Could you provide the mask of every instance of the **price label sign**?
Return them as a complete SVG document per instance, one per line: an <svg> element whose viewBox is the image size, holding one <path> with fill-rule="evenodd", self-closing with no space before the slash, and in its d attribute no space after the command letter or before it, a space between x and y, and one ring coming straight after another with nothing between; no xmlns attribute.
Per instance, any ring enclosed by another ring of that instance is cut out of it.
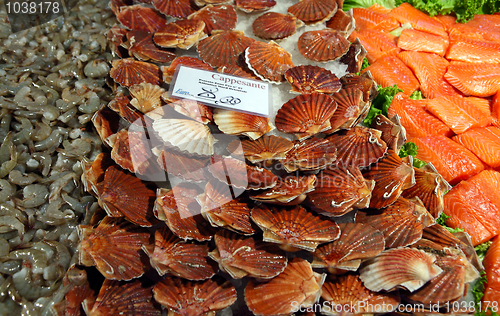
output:
<svg viewBox="0 0 500 316"><path fill-rule="evenodd" d="M270 113L271 99L271 84L261 81L253 80L226 74L192 68L184 66L180 66L176 69L176 73L169 90L169 94L173 97L195 100L208 105L220 108L244 112L255 115L269 117Z"/></svg>

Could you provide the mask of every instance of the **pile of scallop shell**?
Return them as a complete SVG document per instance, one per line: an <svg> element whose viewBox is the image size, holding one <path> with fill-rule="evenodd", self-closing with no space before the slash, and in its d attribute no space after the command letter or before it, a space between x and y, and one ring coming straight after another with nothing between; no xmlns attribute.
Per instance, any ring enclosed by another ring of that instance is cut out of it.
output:
<svg viewBox="0 0 500 316"><path fill-rule="evenodd" d="M420 169L412 167L411 157L400 158L397 153L406 139L396 116L390 120L380 114L369 128L360 125L376 93L375 84L369 74L357 76L365 53L359 42L350 43L345 39L355 22L336 0L303 0L288 7L289 14L260 13L253 25L255 35L270 42L254 40L235 30L237 11L256 12L271 8L276 3L271 0L235 1L234 5L214 0L155 0L134 4L121 0L111 0L111 6L121 25L114 26L108 34L120 59L114 60L111 75L117 85L128 88L128 93L118 93L113 101L97 112L93 119L97 132L111 150L92 161L84 161L83 181L86 189L97 197L102 210L95 213L90 225L80 226L80 264L95 267L106 278L98 294L75 287L66 298L67 305L82 303L88 315L160 315L159 305L171 315L211 315L230 306L237 315L286 315L306 311L332 315L367 314L393 312L400 303L441 304L462 299L469 283L478 277L481 267L466 233L452 234L434 222L443 209L443 194L450 187L430 164ZM190 100L174 99L165 92L179 64L277 83L288 81L296 97L283 104L272 124L268 118L210 107ZM349 74L341 78L318 66L293 65L289 54L275 41L290 35L304 24L326 24L327 29L303 33L297 43L300 53L314 61L341 60L348 65ZM195 45L200 58L181 56L174 48L186 50ZM268 134L273 129L295 135L295 141ZM168 189L159 182L168 178L178 182ZM167 16L176 19L167 23Z"/></svg>

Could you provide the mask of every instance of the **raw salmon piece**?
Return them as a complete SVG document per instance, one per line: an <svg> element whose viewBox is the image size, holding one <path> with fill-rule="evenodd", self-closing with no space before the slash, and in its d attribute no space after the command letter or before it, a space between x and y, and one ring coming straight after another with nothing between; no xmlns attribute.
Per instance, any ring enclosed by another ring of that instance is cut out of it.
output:
<svg viewBox="0 0 500 316"><path fill-rule="evenodd" d="M498 90L492 99L492 108L491 106L492 111L492 115L495 120L500 121L500 90Z"/></svg>
<svg viewBox="0 0 500 316"><path fill-rule="evenodd" d="M461 34L470 38L481 40L486 40L491 41L500 42L500 32L498 31L500 27L500 15L475 15L472 20L466 23L457 23L451 26L449 32L450 38L458 34Z"/></svg>
<svg viewBox="0 0 500 316"><path fill-rule="evenodd" d="M406 3L402 3L399 7L394 8L391 12L391 15L397 19L401 24L410 23L413 28L417 30L423 31L437 35L446 37L447 35L443 24L417 9L410 4Z"/></svg>
<svg viewBox="0 0 500 316"><path fill-rule="evenodd" d="M449 48L446 54L446 59L476 63L500 63L500 42L471 39L463 36L455 36L451 38Z"/></svg>
<svg viewBox="0 0 500 316"><path fill-rule="evenodd" d="M433 18L437 20L443 25L446 32L456 23L456 17L449 15L438 15L434 17Z"/></svg>
<svg viewBox="0 0 500 316"><path fill-rule="evenodd" d="M383 31L391 31L399 27L400 23L393 17L388 14L385 14L380 12L374 11L369 8L353 8L353 15L355 22L356 30L365 29L373 29Z"/></svg>
<svg viewBox="0 0 500 316"><path fill-rule="evenodd" d="M452 138L453 140L467 148L475 154L485 163L493 168L500 167L500 130L498 127L490 126L489 127L477 128L471 129L464 133L457 135Z"/></svg>
<svg viewBox="0 0 500 316"><path fill-rule="evenodd" d="M484 165L481 160L465 147L442 135L433 135L428 137L416 138L409 140L413 142L418 146L417 158L426 162L431 162L435 166L437 170L451 185L455 185L460 181L468 178L480 172L484 169Z"/></svg>
<svg viewBox="0 0 500 316"><path fill-rule="evenodd" d="M405 50L417 51L435 53L441 56L444 56L448 47L449 42L447 36L441 36L421 31L410 29L406 29L402 31L402 32L398 40L397 46L402 49Z"/></svg>
<svg viewBox="0 0 500 316"><path fill-rule="evenodd" d="M453 135L452 130L442 122L431 114L425 110L425 105L428 101L427 99L421 100L414 100L410 99L402 93L398 93L394 98L388 110L389 117L392 117L397 114L400 118L401 123L405 129L408 137L425 137L431 135L443 135L447 137Z"/></svg>
<svg viewBox="0 0 500 316"><path fill-rule="evenodd" d="M487 282L484 293L483 302L500 302L500 237L498 236L493 239L493 242L489 248L483 261L483 266L484 266L487 278ZM486 304L482 305L486 307Z"/></svg>
<svg viewBox="0 0 500 316"><path fill-rule="evenodd" d="M419 82L410 69L396 56L390 55L377 59L377 61L366 68L362 72L370 71L377 84L381 85L383 87L393 86L395 84L409 96L420 87Z"/></svg>
<svg viewBox="0 0 500 316"><path fill-rule="evenodd" d="M396 36L376 30L368 29L363 29L359 31L353 31L349 37L349 39L352 43L356 38L358 38L367 52L367 59L370 64L374 63L378 59L387 55L397 55L400 51L396 44Z"/></svg>
<svg viewBox="0 0 500 316"><path fill-rule="evenodd" d="M467 180L469 182L477 186L493 204L495 204L498 209L500 209L500 190L497 189L500 187L500 172L493 170L485 170ZM497 213L498 219L496 219L500 221L500 213ZM500 229L500 225L498 228Z"/></svg>
<svg viewBox="0 0 500 316"><path fill-rule="evenodd" d="M491 117L491 105L489 100L485 98L477 97L463 97L467 100L474 104L483 114L485 116Z"/></svg>
<svg viewBox="0 0 500 316"><path fill-rule="evenodd" d="M384 14L390 15L391 10L386 8L383 6L377 3L374 3L373 5L368 8L369 9L376 12Z"/></svg>
<svg viewBox="0 0 500 316"><path fill-rule="evenodd" d="M451 62L446 73L445 73L444 78L452 85L466 95L469 95L483 97L487 97L496 93L500 88L500 63L493 64L485 63Z"/></svg>
<svg viewBox="0 0 500 316"><path fill-rule="evenodd" d="M467 100L466 98L458 96L440 96L433 99L429 99L426 108L427 110L442 121L453 130L454 133L459 134L475 127L483 127L491 124L491 116L486 114L473 103Z"/></svg>
<svg viewBox="0 0 500 316"><path fill-rule="evenodd" d="M412 69L420 83L420 89L425 97L431 99L441 95L456 95L459 93L443 78L449 63L445 58L432 53L409 51L405 51L398 54L398 57L411 69Z"/></svg>

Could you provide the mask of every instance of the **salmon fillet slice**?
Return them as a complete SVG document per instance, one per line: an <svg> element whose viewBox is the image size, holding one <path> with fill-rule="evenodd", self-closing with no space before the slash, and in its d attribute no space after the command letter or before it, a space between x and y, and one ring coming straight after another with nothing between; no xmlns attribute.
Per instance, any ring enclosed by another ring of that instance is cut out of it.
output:
<svg viewBox="0 0 500 316"><path fill-rule="evenodd" d="M492 99L492 104L491 109L493 118L498 121L500 121L500 90L498 90Z"/></svg>
<svg viewBox="0 0 500 316"><path fill-rule="evenodd" d="M453 86L466 95L485 97L494 95L500 88L500 63L470 63L457 61L455 62L451 62L444 76L445 79Z"/></svg>
<svg viewBox="0 0 500 316"><path fill-rule="evenodd" d="M413 28L417 30L423 31L437 35L446 37L447 35L443 24L436 20L419 10L415 8L409 3L402 3L401 5L395 8L391 11L391 15L395 18L402 24L406 23L410 23Z"/></svg>
<svg viewBox="0 0 500 316"><path fill-rule="evenodd" d="M486 127L471 129L464 133L453 137L453 140L467 148L475 154L485 163L491 167L495 168L500 167L500 128L493 126Z"/></svg>
<svg viewBox="0 0 500 316"><path fill-rule="evenodd" d="M475 63L500 63L500 42L471 39L461 35L459 36L450 37L450 43L448 51L446 54L446 59Z"/></svg>
<svg viewBox="0 0 500 316"><path fill-rule="evenodd" d="M366 58L370 64L374 63L378 59L384 56L391 55L397 55L400 51L396 44L396 37L389 33L385 33L377 30L369 29L363 29L359 31L353 31L349 37L349 39L352 43L357 38L358 38L367 52Z"/></svg>
<svg viewBox="0 0 500 316"><path fill-rule="evenodd" d="M459 34L475 39L491 41L500 42L500 32L498 31L500 27L500 15L475 15L472 20L466 23L456 23L450 27L449 32L450 38Z"/></svg>
<svg viewBox="0 0 500 316"><path fill-rule="evenodd" d="M404 29L398 39L397 46L403 50L407 50L434 53L439 55L444 56L448 48L449 41L447 36L441 36L421 31L410 29Z"/></svg>
<svg viewBox="0 0 500 316"><path fill-rule="evenodd" d="M388 14L375 11L370 8L353 8L353 15L355 22L356 30L365 29L371 29L383 31L391 31L399 27L400 23L393 17Z"/></svg>
<svg viewBox="0 0 500 316"><path fill-rule="evenodd" d="M456 23L456 17L449 15L439 15L432 17L437 20L443 25L446 32Z"/></svg>

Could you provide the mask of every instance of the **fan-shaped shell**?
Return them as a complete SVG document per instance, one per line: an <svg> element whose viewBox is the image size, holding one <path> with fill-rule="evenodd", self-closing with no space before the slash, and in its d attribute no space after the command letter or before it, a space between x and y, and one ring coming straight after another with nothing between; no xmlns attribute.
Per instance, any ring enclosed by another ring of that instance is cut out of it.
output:
<svg viewBox="0 0 500 316"><path fill-rule="evenodd" d="M235 0L235 6L240 10L246 13L251 13L251 12L268 10L276 5L276 1L274 0Z"/></svg>
<svg viewBox="0 0 500 316"><path fill-rule="evenodd" d="M85 226L78 226L78 232L81 240L80 247L80 258L91 258L97 269L106 279L117 280L130 280L142 276L149 267L143 263L141 246L149 243L149 233L142 228L122 219L114 219L110 217L105 217L95 229ZM85 261L82 263L87 265Z"/></svg>
<svg viewBox="0 0 500 316"><path fill-rule="evenodd" d="M316 175L308 175L299 177L293 176L289 176L279 181L275 187L251 196L251 199L271 204L286 205L296 205L301 203L306 199L306 194L314 190L316 179Z"/></svg>
<svg viewBox="0 0 500 316"><path fill-rule="evenodd" d="M354 88L343 88L337 93L333 93L332 98L337 102L337 109L332 116L330 120L331 128L324 132L330 134L340 129L353 127L360 121L360 117L365 107L365 103L362 99L363 95L360 89Z"/></svg>
<svg viewBox="0 0 500 316"><path fill-rule="evenodd" d="M245 61L249 68L261 79L272 83L279 84L284 81L284 73L290 68L294 67L290 53L273 41L266 43L258 41L254 41L245 51Z"/></svg>
<svg viewBox="0 0 500 316"><path fill-rule="evenodd" d="M200 205L196 202L195 197L202 193L202 190L197 186L187 183L180 183L170 190L164 189L157 190L157 197L155 203L154 213L157 218L165 222L172 232L177 236L184 240L193 239L200 241L211 240L213 233L210 224L202 218Z"/></svg>
<svg viewBox="0 0 500 316"><path fill-rule="evenodd" d="M347 130L334 134L327 139L337 146L337 159L336 163L346 166L366 167L376 162L383 157L387 150L387 144L380 138L382 133L379 131L374 129L357 126Z"/></svg>
<svg viewBox="0 0 500 316"><path fill-rule="evenodd" d="M251 214L252 220L264 231L263 240L267 242L271 242L279 244L281 248L287 251L297 251L301 249L313 252L319 244L332 241L338 238L340 234L340 230L337 224L333 221L329 219L317 216L300 206L295 206L291 209L280 207L273 207L262 204L253 208Z"/></svg>
<svg viewBox="0 0 500 316"><path fill-rule="evenodd" d="M215 30L230 30L235 28L237 21L237 15L236 11L233 6L229 5L222 5L216 6L208 5L195 12L188 17L188 19L195 19L203 21L205 23L205 27L204 32L210 35Z"/></svg>
<svg viewBox="0 0 500 316"><path fill-rule="evenodd" d="M288 69L285 74L285 78L293 88L289 92L304 94L317 92L328 94L338 92L341 88L341 84L337 76L330 71L318 66L306 65L302 65Z"/></svg>
<svg viewBox="0 0 500 316"><path fill-rule="evenodd" d="M107 107L115 112L122 118L126 121L130 123L139 122L146 119L142 113L134 107L130 105L130 100L131 100L129 96L124 96L118 93L115 98L108 103Z"/></svg>
<svg viewBox="0 0 500 316"><path fill-rule="evenodd" d="M268 118L260 116L234 111L219 109L215 109L214 112L213 118L218 127L223 133L231 135L244 135L249 137L254 140L262 136L268 132L274 129Z"/></svg>
<svg viewBox="0 0 500 316"><path fill-rule="evenodd" d="M251 279L245 289L245 300L249 309L256 315L287 315L291 314L298 308L306 309L313 306L319 300L321 292L321 287L326 276L325 274L320 274L313 271L310 265L306 260L299 258L293 258L287 265L284 271L276 277L267 282L258 282Z"/></svg>
<svg viewBox="0 0 500 316"><path fill-rule="evenodd" d="M270 39L274 40L283 39L292 35L296 33L297 29L304 25L302 21L297 19L295 16L288 14L284 14L276 12L269 12L262 15L255 19L252 25L253 31L255 36L265 39Z"/></svg>
<svg viewBox="0 0 500 316"><path fill-rule="evenodd" d="M352 14L352 10L348 11L347 12L343 11L341 7L339 7L340 9L336 11L336 12L332 18L326 22L326 27L338 31L345 32L347 38L351 34L355 27L355 21Z"/></svg>
<svg viewBox="0 0 500 316"><path fill-rule="evenodd" d="M213 113L212 108L194 100L188 99L180 99L169 97L167 92L162 95L162 99L177 112L182 114L204 124L209 124L213 119Z"/></svg>
<svg viewBox="0 0 500 316"><path fill-rule="evenodd" d="M394 151L388 151L388 154L368 170L362 173L365 179L372 180L376 182L375 186L372 192L372 197L370 201L370 208L383 208L393 203L401 194L404 190L413 186L415 182L414 177L414 171L412 166L405 162Z"/></svg>
<svg viewBox="0 0 500 316"><path fill-rule="evenodd" d="M318 178L315 190L308 194L308 199L316 211L326 216L341 216L348 213L352 210L367 207L370 200L373 183L365 181L358 167L342 166L334 166L332 165L318 174Z"/></svg>
<svg viewBox="0 0 500 316"><path fill-rule="evenodd" d="M240 65L228 65L226 66L220 67L216 70L220 73L223 73L241 77L256 80L262 80L254 74L247 66L243 67Z"/></svg>
<svg viewBox="0 0 500 316"><path fill-rule="evenodd" d="M200 282L187 281L177 278L166 278L154 286L153 293L155 300L168 309L169 313L176 315L194 316L201 315L215 315L216 312L230 306L236 302L237 296L236 290L230 282L222 279L216 278Z"/></svg>
<svg viewBox="0 0 500 316"><path fill-rule="evenodd" d="M307 24L315 24L324 22L330 19L336 12L338 8L337 2L334 0L302 0L297 3L293 5L288 8L288 12L292 14Z"/></svg>
<svg viewBox="0 0 500 316"><path fill-rule="evenodd" d="M193 120L179 119L158 119L153 122L153 128L160 137L164 141L178 148L179 150L200 155L213 155L214 153L213 145L215 140L209 129L206 125Z"/></svg>
<svg viewBox="0 0 500 316"><path fill-rule="evenodd" d="M232 2L232 0L194 0L195 4L200 7L207 5L217 5L228 4Z"/></svg>
<svg viewBox="0 0 500 316"><path fill-rule="evenodd" d="M190 280L205 280L210 278L217 272L213 263L208 258L208 245L184 242L169 231L168 227L163 227L155 232L155 241L154 245L147 246L143 246L143 249L149 257L151 265L161 276L169 273L175 276Z"/></svg>
<svg viewBox="0 0 500 316"><path fill-rule="evenodd" d="M323 168L328 165L333 163L336 159L337 151L336 147L326 139L313 137L301 142L295 142L293 148L286 154L286 158L281 163L287 172L293 172L297 170L305 171L306 170L317 170Z"/></svg>
<svg viewBox="0 0 500 316"><path fill-rule="evenodd" d="M230 65L236 65L239 57L244 51L247 48L254 42L254 40L245 36L243 31L227 30L214 30L211 36L200 41L197 50L201 58L210 65L215 68Z"/></svg>
<svg viewBox="0 0 500 316"><path fill-rule="evenodd" d="M200 59L194 57L182 56L174 59L168 67L164 66L163 65L161 69L163 74L163 81L168 84L170 84L177 68L181 65L188 67L199 69L212 71L213 69L212 67Z"/></svg>
<svg viewBox="0 0 500 316"><path fill-rule="evenodd" d="M367 212L359 212L356 216L356 222L369 224L383 233L385 238L386 248L391 248L407 246L412 244L421 239L424 228L434 223L434 220L421 203L415 203L404 198L400 198L391 205L381 210L370 210Z"/></svg>
<svg viewBox="0 0 500 316"><path fill-rule="evenodd" d="M54 316L77 316L81 315L82 302L85 300L95 296L94 291L90 288L86 271L73 266L69 269L64 277L62 286L67 290L63 301L55 304L50 309L50 310Z"/></svg>
<svg viewBox="0 0 500 316"><path fill-rule="evenodd" d="M210 157L191 157L169 148L164 148L158 157L157 162L164 170L173 175L187 181L200 182L205 181L207 177L205 171L207 166L210 161Z"/></svg>
<svg viewBox="0 0 500 316"><path fill-rule="evenodd" d="M128 46L129 53L139 60L146 61L151 60L155 62L168 63L172 61L176 56L175 52L167 49L160 48L154 44L153 39L153 34L141 31L129 31L126 35L128 42Z"/></svg>
<svg viewBox="0 0 500 316"><path fill-rule="evenodd" d="M393 290L397 287L402 287L412 292L422 287L425 283L441 273L442 269L435 264L436 256L414 248L400 248L398 249L390 249L380 254L376 257L368 261L360 270L360 278L368 289L377 292L382 290L389 291Z"/></svg>
<svg viewBox="0 0 500 316"><path fill-rule="evenodd" d="M318 93L299 95L285 103L279 110L276 116L275 123L278 130L288 133L294 133L300 141L326 130L330 127L330 119L337 107L336 103L329 95Z"/></svg>
<svg viewBox="0 0 500 316"><path fill-rule="evenodd" d="M357 39L352 43L350 45L348 52L339 59L340 62L348 65L346 71L350 73L356 73L360 72L362 67L363 61L367 54L367 52L359 40L359 38L355 38ZM342 13L343 11L338 10Z"/></svg>
<svg viewBox="0 0 500 316"><path fill-rule="evenodd" d="M339 238L331 243L320 245L316 250L314 254L314 259L311 265L315 268L327 268L330 273L336 273L346 271L344 270L356 271L363 260L371 258L377 255L383 251L385 247L384 235L369 225L358 223L339 223L341 234Z"/></svg>
<svg viewBox="0 0 500 316"><path fill-rule="evenodd" d="M399 120L399 116L397 114L389 120L385 115L379 114L373 119L371 127L380 131L383 133L380 137L388 146L389 149L394 151L398 153L406 141L406 133L404 128L401 124Z"/></svg>
<svg viewBox="0 0 500 316"><path fill-rule="evenodd" d="M367 71L360 75L352 73L347 74L340 79L342 84L343 88L356 88L360 89L363 93L363 101L367 102L373 99L377 94L377 86L370 72Z"/></svg>
<svg viewBox="0 0 500 316"><path fill-rule="evenodd" d="M250 237L244 237L225 230L221 230L215 234L214 239L217 248L208 255L217 262L222 270L230 274L232 278L239 279L248 276L253 278L266 279L272 278L283 272L287 264L287 260L284 252L277 247Z"/></svg>
<svg viewBox="0 0 500 316"><path fill-rule="evenodd" d="M482 270L484 268L477 257L477 254L472 245L469 241L471 237L462 239L463 236L456 236L457 233L453 233L449 232L446 228L438 224L435 224L428 227L424 228L421 240L413 246L418 248L421 242L429 242L438 247L430 248L433 249L438 248L437 250L443 250L439 248L457 248L461 250L466 256L469 261L475 266L477 270Z"/></svg>
<svg viewBox="0 0 500 316"><path fill-rule="evenodd" d="M106 139L116 133L120 129L119 122L119 116L108 108L102 108L94 113L91 119L98 134L102 140Z"/></svg>
<svg viewBox="0 0 500 316"><path fill-rule="evenodd" d="M97 156L92 163L86 158L84 157L81 162L82 162L83 171L82 176L82 182L86 191L90 193L95 192L93 193L98 194L94 190L98 183L104 182L105 170L113 164L113 161L108 153L101 152Z"/></svg>
<svg viewBox="0 0 500 316"><path fill-rule="evenodd" d="M145 114L161 106L161 95L166 91L159 86L148 83L139 83L141 84L136 84L129 87L129 91L133 98L130 102L130 104L140 111Z"/></svg>
<svg viewBox="0 0 500 316"><path fill-rule="evenodd" d="M113 53L113 56L117 56L121 58L124 57L123 47L120 45L124 42L127 31L126 29L122 28L118 25L113 25L109 30L106 35L107 40L108 39L111 52Z"/></svg>
<svg viewBox="0 0 500 316"><path fill-rule="evenodd" d="M161 30L156 32L153 37L154 42L160 47L173 48L178 48L187 50L197 43L202 39L206 37L206 34L204 33L205 23L199 20L193 19L189 20L179 20L166 24Z"/></svg>
<svg viewBox="0 0 500 316"><path fill-rule="evenodd" d="M195 7L192 5L190 0L152 0L153 6L159 11L167 16L175 18L184 18L196 11Z"/></svg>
<svg viewBox="0 0 500 316"><path fill-rule="evenodd" d="M299 52L305 57L314 61L321 62L332 61L344 55L349 49L350 43L340 32L330 29L304 32L299 38L298 43Z"/></svg>
<svg viewBox="0 0 500 316"><path fill-rule="evenodd" d="M167 21L165 17L156 10L152 8L141 6L143 5L137 4L139 5L133 5L120 7L119 11L116 15L117 20L124 26L129 29L137 31L142 31L150 33L156 32L163 28Z"/></svg>
<svg viewBox="0 0 500 316"><path fill-rule="evenodd" d="M266 162L273 160L281 160L285 158L286 153L292 149L293 143L287 139L281 137L265 135L256 140L244 140L242 141L238 140L231 142L228 146L228 150L233 153L240 146L246 159L253 163Z"/></svg>
<svg viewBox="0 0 500 316"><path fill-rule="evenodd" d="M125 59L112 60L112 67L110 71L110 75L114 80L122 86L129 87L135 84L139 84L144 82L149 83L156 85L160 85L160 72L159 67L155 65L147 62L137 61L132 58L123 58Z"/></svg>

